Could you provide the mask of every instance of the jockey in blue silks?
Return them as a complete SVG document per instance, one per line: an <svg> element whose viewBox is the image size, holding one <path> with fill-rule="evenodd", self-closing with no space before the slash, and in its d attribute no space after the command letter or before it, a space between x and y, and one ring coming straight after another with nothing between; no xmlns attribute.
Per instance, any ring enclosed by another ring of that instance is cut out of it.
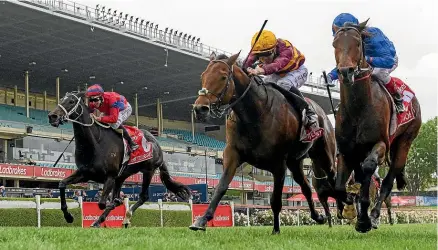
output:
<svg viewBox="0 0 438 250"><path fill-rule="evenodd" d="M366 31L370 35L363 37L365 59L369 65L374 68L372 74L380 80L388 91L393 96L396 106L397 112L401 113L405 111L402 97L404 96L395 87L396 81L401 81L397 78L391 78L390 73L396 69L398 65L398 57L394 45L380 29L375 27L366 27ZM334 20L332 26L333 37L338 29L348 22L358 25L359 24L358 19L349 13L340 13ZM329 86L335 86L331 81L338 79L338 75L337 68L335 68L327 75Z"/></svg>

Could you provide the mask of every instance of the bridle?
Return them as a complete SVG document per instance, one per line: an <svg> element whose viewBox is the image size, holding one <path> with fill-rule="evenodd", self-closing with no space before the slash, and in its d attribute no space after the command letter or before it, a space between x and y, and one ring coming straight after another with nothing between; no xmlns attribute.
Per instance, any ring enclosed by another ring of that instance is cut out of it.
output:
<svg viewBox="0 0 438 250"><path fill-rule="evenodd" d="M220 107L226 104L223 103L223 99L229 88L231 81L233 81L233 72L234 74L233 66L229 66L228 63L222 60L213 60L210 62L217 62L222 63L226 65L228 69L228 74L226 84L225 86L219 94L212 93L208 89L204 88L198 91L198 96L205 96L208 98L210 111L213 118L220 118L230 109L243 99L251 87L253 81L251 78L250 82L241 96L236 99L234 92L233 95L233 99L235 99L231 104L227 104L222 108ZM210 98L207 96L208 94L212 95L218 99L214 102L211 102Z"/></svg>
<svg viewBox="0 0 438 250"><path fill-rule="evenodd" d="M82 116L84 111L84 108L81 104L80 106L81 98L76 95L76 94L72 92L70 93L66 93L65 97L61 99L60 103L58 105L65 115L60 117L60 119L61 123L67 121L68 121L79 124L86 127L90 127L91 126L95 123L103 127L107 128L111 127L109 125L105 125L96 121L92 116L91 118L91 122L90 124L86 124L79 121L77 119ZM65 107L61 105L63 101L67 98L73 96L76 100L75 106L69 110L71 111L67 111ZM76 116L73 120L69 117L72 115L75 114ZM79 113L78 110L79 106L81 108Z"/></svg>
<svg viewBox="0 0 438 250"><path fill-rule="evenodd" d="M353 30L359 34L359 39L361 46L361 55L358 60L352 76L352 80L353 80L351 84L352 85L357 82L367 78L371 76L371 73L373 69L368 63L366 68L359 68L362 63L365 57L365 50L361 31L357 28L353 26L343 26L336 31L335 36L336 38L340 32L344 32L349 30ZM357 79L355 78L359 75L363 73L370 73ZM338 68L338 74L342 74L341 73Z"/></svg>

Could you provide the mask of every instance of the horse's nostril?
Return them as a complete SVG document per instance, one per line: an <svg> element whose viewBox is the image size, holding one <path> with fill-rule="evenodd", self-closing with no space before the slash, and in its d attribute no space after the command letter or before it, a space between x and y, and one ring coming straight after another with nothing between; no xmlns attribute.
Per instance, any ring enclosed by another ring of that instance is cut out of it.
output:
<svg viewBox="0 0 438 250"><path fill-rule="evenodd" d="M209 112L209 107L207 106L203 106L199 107L199 112L201 113L205 113Z"/></svg>
<svg viewBox="0 0 438 250"><path fill-rule="evenodd" d="M54 114L49 114L48 116L50 120L56 120L58 117L58 115Z"/></svg>

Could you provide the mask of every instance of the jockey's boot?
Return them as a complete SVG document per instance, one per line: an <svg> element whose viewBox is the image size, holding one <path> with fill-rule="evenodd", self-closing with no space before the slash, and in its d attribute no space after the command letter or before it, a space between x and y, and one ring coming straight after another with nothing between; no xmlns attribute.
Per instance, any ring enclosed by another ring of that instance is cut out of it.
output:
<svg viewBox="0 0 438 250"><path fill-rule="evenodd" d="M308 104L301 92L297 88L293 87L291 87L290 91L294 94L300 98L295 98L296 100L294 104L295 104L298 109L299 107L299 111L306 110L306 121L304 125L307 128L314 130L318 129L319 127L318 117L314 110L312 106Z"/></svg>
<svg viewBox="0 0 438 250"><path fill-rule="evenodd" d="M402 81L397 78L393 78L392 76L389 83L385 84L385 88L386 88L393 98L396 108L397 113L401 113L405 111L405 109L403 103L403 95L397 90L397 86L396 81L400 81ZM404 85L400 82L399 82L399 85Z"/></svg>
<svg viewBox="0 0 438 250"><path fill-rule="evenodd" d="M139 145L133 141L131 137L126 129L123 125L120 125L120 127L123 131L123 138L127 140L128 143L131 150L131 152L133 152L139 148Z"/></svg>

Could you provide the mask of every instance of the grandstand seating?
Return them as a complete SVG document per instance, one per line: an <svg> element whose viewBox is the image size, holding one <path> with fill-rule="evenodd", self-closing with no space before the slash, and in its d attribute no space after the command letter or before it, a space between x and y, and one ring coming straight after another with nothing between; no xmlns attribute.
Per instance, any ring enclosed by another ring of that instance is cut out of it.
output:
<svg viewBox="0 0 438 250"><path fill-rule="evenodd" d="M217 140L204 134L200 133L195 133L195 137L193 142L193 137L191 132L189 131L182 130L176 129L164 129L164 133L169 134L177 135L179 139L183 140L187 142L195 144L199 146L212 148L219 149L223 149L225 146L225 142Z"/></svg>
<svg viewBox="0 0 438 250"><path fill-rule="evenodd" d="M36 125L38 126L34 126L35 131L36 130L48 132L52 132L61 129L66 130L73 133L72 124L66 124L62 125L58 128L51 127L48 122L48 111L41 110L35 109L29 109L29 119L26 115L26 111L24 107L15 106L0 104L0 120L7 121L11 121L20 123ZM5 126L11 127L22 128L24 127L22 125L21 127L16 124L9 123Z"/></svg>

